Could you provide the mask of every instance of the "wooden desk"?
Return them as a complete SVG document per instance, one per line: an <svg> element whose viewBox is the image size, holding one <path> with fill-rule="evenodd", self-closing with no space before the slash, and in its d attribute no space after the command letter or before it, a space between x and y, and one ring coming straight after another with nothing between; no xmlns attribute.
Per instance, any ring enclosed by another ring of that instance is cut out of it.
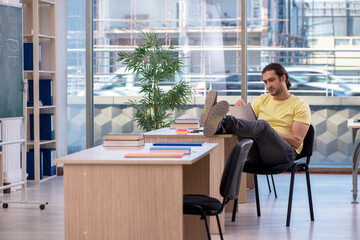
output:
<svg viewBox="0 0 360 240"><path fill-rule="evenodd" d="M354 203L358 204L357 197L358 188L357 187L357 178L359 162L360 159L359 154L359 148L357 152L355 152L355 145L354 147L357 132L360 128L360 123L354 123L354 119L348 119L347 127L352 129L352 169L353 189L353 199L352 203Z"/></svg>
<svg viewBox="0 0 360 240"><path fill-rule="evenodd" d="M124 153L138 151L148 152L151 145L146 143L145 147L129 149L107 148L100 146L55 159L54 163L64 163L64 195L65 217L65 240L78 239L94 240L103 239L118 239L137 240L141 239L158 240L207 239L205 226L198 216L183 216L183 194L190 193L210 194L210 189L209 153L215 148L217 144L206 144L193 150L191 154L180 158L165 159L159 158L124 158Z"/></svg>
<svg viewBox="0 0 360 240"><path fill-rule="evenodd" d="M165 142L200 141L204 141L208 143L216 143L218 144L217 148L213 150L210 154L210 172L211 170L210 178L211 190L210 195L219 199L221 199L221 196L219 192L219 188L222 174L225 164L224 164L228 157L232 149L238 142L238 140L236 136L232 134L227 134L215 135L212 137L206 137L201 133L190 133L186 135L180 135L176 134L176 130L168 128L164 128L156 130L144 133L146 143ZM242 174L241 184L240 188L239 197L239 202L242 203L246 202L246 174ZM210 233L218 233L218 229L215 217L210 217ZM219 215L222 226L223 231L225 232L225 220L224 213ZM226 208L227 211L232 211L232 204L228 204Z"/></svg>

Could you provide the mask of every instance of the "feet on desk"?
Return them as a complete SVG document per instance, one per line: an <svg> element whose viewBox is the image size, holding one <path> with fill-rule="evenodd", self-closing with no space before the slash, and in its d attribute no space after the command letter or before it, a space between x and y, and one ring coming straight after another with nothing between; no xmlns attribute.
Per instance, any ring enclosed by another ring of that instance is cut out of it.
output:
<svg viewBox="0 0 360 240"><path fill-rule="evenodd" d="M207 120L211 109L213 108L217 101L217 91L215 90L210 90L206 96L206 97L203 110L200 117L200 126L203 128Z"/></svg>
<svg viewBox="0 0 360 240"><path fill-rule="evenodd" d="M206 137L210 137L214 135L218 129L221 123L229 109L229 103L226 101L221 101L217 103L216 103L214 107L209 112L207 120L204 126L204 134Z"/></svg>

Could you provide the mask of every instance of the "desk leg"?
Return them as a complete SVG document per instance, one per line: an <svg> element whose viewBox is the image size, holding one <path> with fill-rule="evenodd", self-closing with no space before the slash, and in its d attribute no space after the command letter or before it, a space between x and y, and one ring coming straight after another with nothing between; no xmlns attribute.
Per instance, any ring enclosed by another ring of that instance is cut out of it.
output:
<svg viewBox="0 0 360 240"><path fill-rule="evenodd" d="M162 239L170 239L183 240L183 214L182 210L183 202L183 165L118 165L114 164L108 165L94 164L90 165L84 164L65 164L64 175L65 234L65 240L75 239L79 240L116 239L136 240L143 239L157 240Z"/></svg>
<svg viewBox="0 0 360 240"><path fill-rule="evenodd" d="M358 204L359 203L357 200L358 186L357 188L358 178L358 169L360 157L360 143L359 143L355 150L354 152L353 150L353 165L352 169L353 187L353 199L352 203L354 204Z"/></svg>
<svg viewBox="0 0 360 240"><path fill-rule="evenodd" d="M4 186L3 185L3 163L2 156L2 152L0 152L0 187Z"/></svg>

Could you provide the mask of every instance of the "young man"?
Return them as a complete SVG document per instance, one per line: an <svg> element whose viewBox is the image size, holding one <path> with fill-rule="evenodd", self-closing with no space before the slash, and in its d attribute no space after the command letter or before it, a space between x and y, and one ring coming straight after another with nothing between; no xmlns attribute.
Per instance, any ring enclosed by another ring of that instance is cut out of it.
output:
<svg viewBox="0 0 360 240"><path fill-rule="evenodd" d="M206 119L204 126L204 135L208 137L212 136L216 133L231 133L235 134L240 138L251 138L255 141L248 155L248 161L265 165L276 165L282 163L290 163L294 161L297 154L301 152L303 141L308 130L310 122L311 114L309 106L299 98L289 93L291 84L288 78L288 74L283 66L277 63L271 63L263 69L262 74L264 83L269 93L259 96L251 105L258 120L251 120L237 119L231 115L224 116L228 112L229 104L225 101L216 102L215 92L210 93L209 99L215 99L212 103L203 114L203 119ZM244 105L244 100L238 100L235 105L239 106Z"/></svg>

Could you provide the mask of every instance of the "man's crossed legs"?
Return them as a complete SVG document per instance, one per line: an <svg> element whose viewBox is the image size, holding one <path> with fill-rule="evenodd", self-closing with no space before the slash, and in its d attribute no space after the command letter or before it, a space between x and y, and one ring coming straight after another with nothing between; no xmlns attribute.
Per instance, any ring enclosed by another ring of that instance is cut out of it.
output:
<svg viewBox="0 0 360 240"><path fill-rule="evenodd" d="M244 138L250 138L254 140L254 143L249 152L248 160L254 163L266 165L275 165L284 163L290 163L294 161L297 154L294 148L287 142L271 127L267 121L263 120L252 120L238 119L230 115L226 115L229 109L229 104L225 101L221 101L214 104L207 113L203 116L206 120L204 126L204 134L206 137L210 137L217 133L223 133L221 134L229 133L237 135L239 139Z"/></svg>

